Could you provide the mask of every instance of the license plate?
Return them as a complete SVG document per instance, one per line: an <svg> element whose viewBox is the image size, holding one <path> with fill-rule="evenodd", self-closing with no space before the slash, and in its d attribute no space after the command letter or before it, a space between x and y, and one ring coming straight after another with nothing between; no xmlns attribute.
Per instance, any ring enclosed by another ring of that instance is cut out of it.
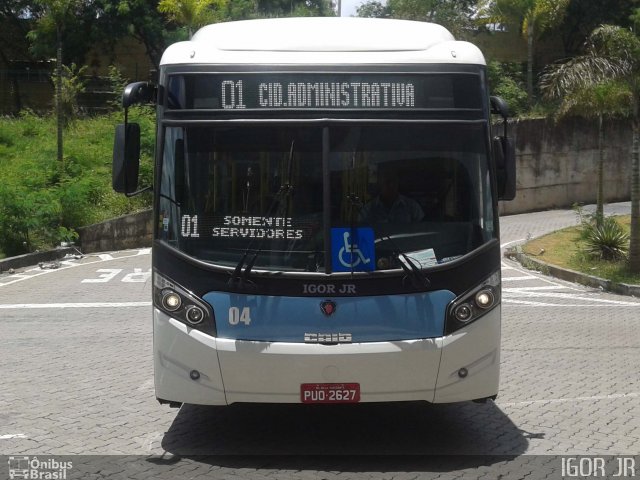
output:
<svg viewBox="0 0 640 480"><path fill-rule="evenodd" d="M360 385L357 383L310 383L301 385L301 403L356 403L360 401Z"/></svg>

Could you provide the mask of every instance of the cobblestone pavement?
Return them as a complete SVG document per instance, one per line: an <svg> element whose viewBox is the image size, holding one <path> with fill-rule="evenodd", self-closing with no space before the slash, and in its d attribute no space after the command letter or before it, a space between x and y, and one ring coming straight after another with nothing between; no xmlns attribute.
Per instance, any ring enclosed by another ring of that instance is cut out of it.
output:
<svg viewBox="0 0 640 480"><path fill-rule="evenodd" d="M186 405L178 411L156 403L153 390L151 350L150 251L143 249L63 261L56 269L27 268L13 275L0 275L0 323L2 388L0 392L0 454L14 456L125 455L129 457L73 457L75 478L226 478L230 479L473 478L560 478L561 459L554 455L632 455L640 453L640 381L637 372L640 361L640 301L550 279L505 260L503 264L503 326L501 391L496 403L440 405L409 404L308 407L304 405L213 408ZM515 243L577 221L571 210L504 217L502 221L502 244ZM0 479L8 476L8 464L0 460ZM625 204L613 206L624 212Z"/></svg>

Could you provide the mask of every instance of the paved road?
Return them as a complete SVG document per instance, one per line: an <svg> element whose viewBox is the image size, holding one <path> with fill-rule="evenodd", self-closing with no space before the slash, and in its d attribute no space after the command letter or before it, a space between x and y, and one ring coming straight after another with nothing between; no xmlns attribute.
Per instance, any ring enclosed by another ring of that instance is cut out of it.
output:
<svg viewBox="0 0 640 480"><path fill-rule="evenodd" d="M17 456L76 455L142 455L138 457L74 457L76 478L173 478L182 473L196 479L205 474L219 478L290 478L294 479L373 478L520 478L533 471L527 478L559 478L560 458L534 457L520 455L631 455L640 453L640 303L638 299L617 296L544 277L505 260L503 264L504 307L501 391L496 403L444 405L369 405L310 408L303 405L217 408L186 406L178 411L156 404L153 392L151 352L150 295L150 251L145 249L65 260L58 269L29 268L12 275L0 275L0 374L0 454ZM502 238L504 246L576 222L576 215L569 210L503 217ZM628 203L610 207L618 211L628 210ZM432 454L468 455L464 457L439 457ZM6 473L1 462L0 480Z"/></svg>

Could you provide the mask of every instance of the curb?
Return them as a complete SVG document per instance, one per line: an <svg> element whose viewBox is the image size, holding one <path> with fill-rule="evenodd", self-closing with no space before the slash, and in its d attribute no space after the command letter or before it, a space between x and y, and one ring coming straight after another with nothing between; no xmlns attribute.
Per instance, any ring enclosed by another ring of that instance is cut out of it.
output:
<svg viewBox="0 0 640 480"><path fill-rule="evenodd" d="M21 255L0 260L0 273L7 271L11 269L16 269L36 265L42 262L49 262L58 260L63 258L68 254L77 254L78 252L77 248L73 247L60 247L53 250L31 253Z"/></svg>
<svg viewBox="0 0 640 480"><path fill-rule="evenodd" d="M595 288L614 293L627 296L640 297L640 285L633 285L615 282L568 269L556 266L532 257L523 253L516 247L511 247L505 251L504 256L521 264L525 268L537 271L549 276Z"/></svg>

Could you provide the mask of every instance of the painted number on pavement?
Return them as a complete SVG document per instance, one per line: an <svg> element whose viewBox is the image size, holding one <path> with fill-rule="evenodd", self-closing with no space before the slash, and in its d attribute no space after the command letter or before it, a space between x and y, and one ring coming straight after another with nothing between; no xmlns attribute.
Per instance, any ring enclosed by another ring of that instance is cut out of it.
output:
<svg viewBox="0 0 640 480"><path fill-rule="evenodd" d="M98 269L96 272L96 277L83 279L80 283L106 283L111 281L118 277L122 282L129 283L143 283L149 280L151 274L151 270L143 271L139 268L135 268L133 272L125 274L120 277L119 276L123 271L123 269L110 269Z"/></svg>

